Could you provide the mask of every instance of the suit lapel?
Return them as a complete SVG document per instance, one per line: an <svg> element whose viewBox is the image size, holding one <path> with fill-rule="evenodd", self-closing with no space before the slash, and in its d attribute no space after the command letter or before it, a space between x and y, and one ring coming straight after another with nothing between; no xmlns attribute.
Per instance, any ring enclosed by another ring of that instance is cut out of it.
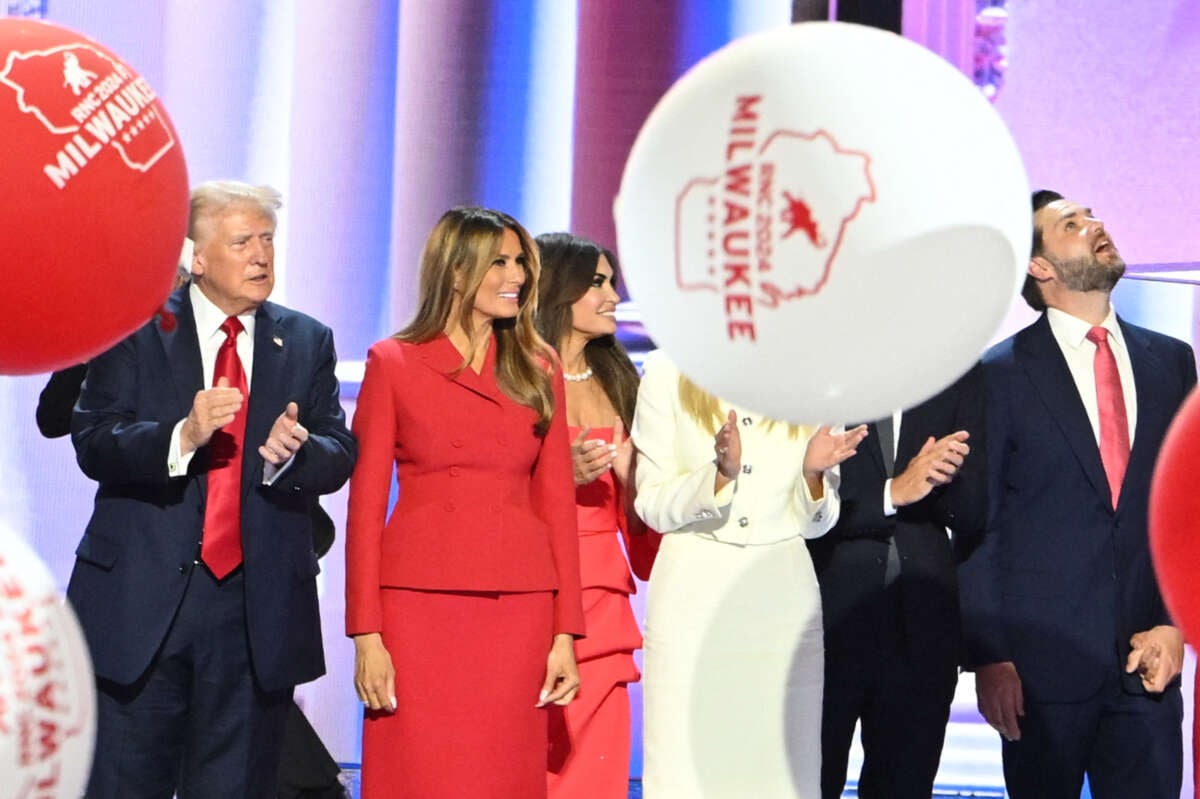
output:
<svg viewBox="0 0 1200 799"><path fill-rule="evenodd" d="M285 409L289 398L286 393L289 382L285 379L289 350L277 306L267 302L256 311L255 323L253 366L242 465L242 489L244 495L253 486L262 483L264 461L257 449L266 439L275 420Z"/></svg>
<svg viewBox="0 0 1200 799"><path fill-rule="evenodd" d="M1135 432L1126 474L1151 472L1157 456L1160 439L1150 431L1163 429L1173 415L1173 411L1163 406L1161 393L1153 390L1157 375L1164 374L1165 366L1154 351L1149 341L1136 329L1126 324L1118 318L1132 367L1137 402Z"/></svg>
<svg viewBox="0 0 1200 799"><path fill-rule="evenodd" d="M446 335L442 334L430 341L420 345L420 357L427 366L445 376L447 380L465 389L494 402L498 401L499 389L495 379L496 342L494 337L489 341L484 363L480 373L476 373L469 367L461 368L463 356Z"/></svg>
<svg viewBox="0 0 1200 799"><path fill-rule="evenodd" d="M1104 499L1106 506L1110 501L1110 490L1090 421L1064 357L1044 313L1039 320L1018 334L1015 344L1015 353L1046 409L1059 427L1094 489Z"/></svg>
<svg viewBox="0 0 1200 799"><path fill-rule="evenodd" d="M165 305L167 310L175 316L175 325L164 324L161 317L156 326L167 362L176 396L176 418L183 418L190 412L196 392L204 388L203 369L194 315L188 293L188 286L186 285L172 292Z"/></svg>

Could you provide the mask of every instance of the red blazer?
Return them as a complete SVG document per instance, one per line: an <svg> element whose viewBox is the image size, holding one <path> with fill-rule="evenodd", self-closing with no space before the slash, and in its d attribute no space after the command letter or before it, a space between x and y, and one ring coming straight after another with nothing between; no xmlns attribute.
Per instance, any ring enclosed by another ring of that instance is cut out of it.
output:
<svg viewBox="0 0 1200 799"><path fill-rule="evenodd" d="M555 413L545 438L534 435L535 412L504 395L495 380L495 339L490 343L483 369L477 376L469 367L453 376L463 357L444 334L419 345L388 338L371 346L352 427L360 444L359 458L351 478L346 540L346 630L348 635L381 631L381 587L445 590L518 592L555 589L554 633L583 634L583 627L575 501L561 372L554 372ZM390 519L385 523L393 466L399 479L399 497Z"/></svg>

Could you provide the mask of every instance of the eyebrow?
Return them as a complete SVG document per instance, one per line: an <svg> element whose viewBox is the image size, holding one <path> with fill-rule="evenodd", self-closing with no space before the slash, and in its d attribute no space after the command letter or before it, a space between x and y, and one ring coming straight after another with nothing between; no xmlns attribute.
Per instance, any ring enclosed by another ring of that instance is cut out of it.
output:
<svg viewBox="0 0 1200 799"><path fill-rule="evenodd" d="M1091 208L1077 207L1068 214L1063 214L1053 223L1057 227L1068 221L1072 220L1082 214L1083 218L1091 218L1093 213Z"/></svg>

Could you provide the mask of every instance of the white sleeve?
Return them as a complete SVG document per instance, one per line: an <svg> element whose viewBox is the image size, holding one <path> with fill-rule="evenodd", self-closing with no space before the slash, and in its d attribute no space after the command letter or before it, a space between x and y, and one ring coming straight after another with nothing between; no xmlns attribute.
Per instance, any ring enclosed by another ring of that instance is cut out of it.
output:
<svg viewBox="0 0 1200 799"><path fill-rule="evenodd" d="M661 532L703 531L714 532L725 524L736 485L736 480L714 496L714 485L717 473L715 460L687 470L677 457L676 437L689 432L680 429L683 411L679 404L678 373L670 362L658 354L651 354L645 362L631 433L638 451L635 509L641 519L652 528Z"/></svg>

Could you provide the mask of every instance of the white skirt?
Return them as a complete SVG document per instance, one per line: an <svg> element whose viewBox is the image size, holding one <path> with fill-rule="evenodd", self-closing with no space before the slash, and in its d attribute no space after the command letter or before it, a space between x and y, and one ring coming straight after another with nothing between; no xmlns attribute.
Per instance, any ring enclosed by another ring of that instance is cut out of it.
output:
<svg viewBox="0 0 1200 799"><path fill-rule="evenodd" d="M719 543L696 533L665 534L651 577L644 634L644 795L649 799L819 799L820 741L824 651L819 589L804 540L798 537L767 546L745 547Z"/></svg>

